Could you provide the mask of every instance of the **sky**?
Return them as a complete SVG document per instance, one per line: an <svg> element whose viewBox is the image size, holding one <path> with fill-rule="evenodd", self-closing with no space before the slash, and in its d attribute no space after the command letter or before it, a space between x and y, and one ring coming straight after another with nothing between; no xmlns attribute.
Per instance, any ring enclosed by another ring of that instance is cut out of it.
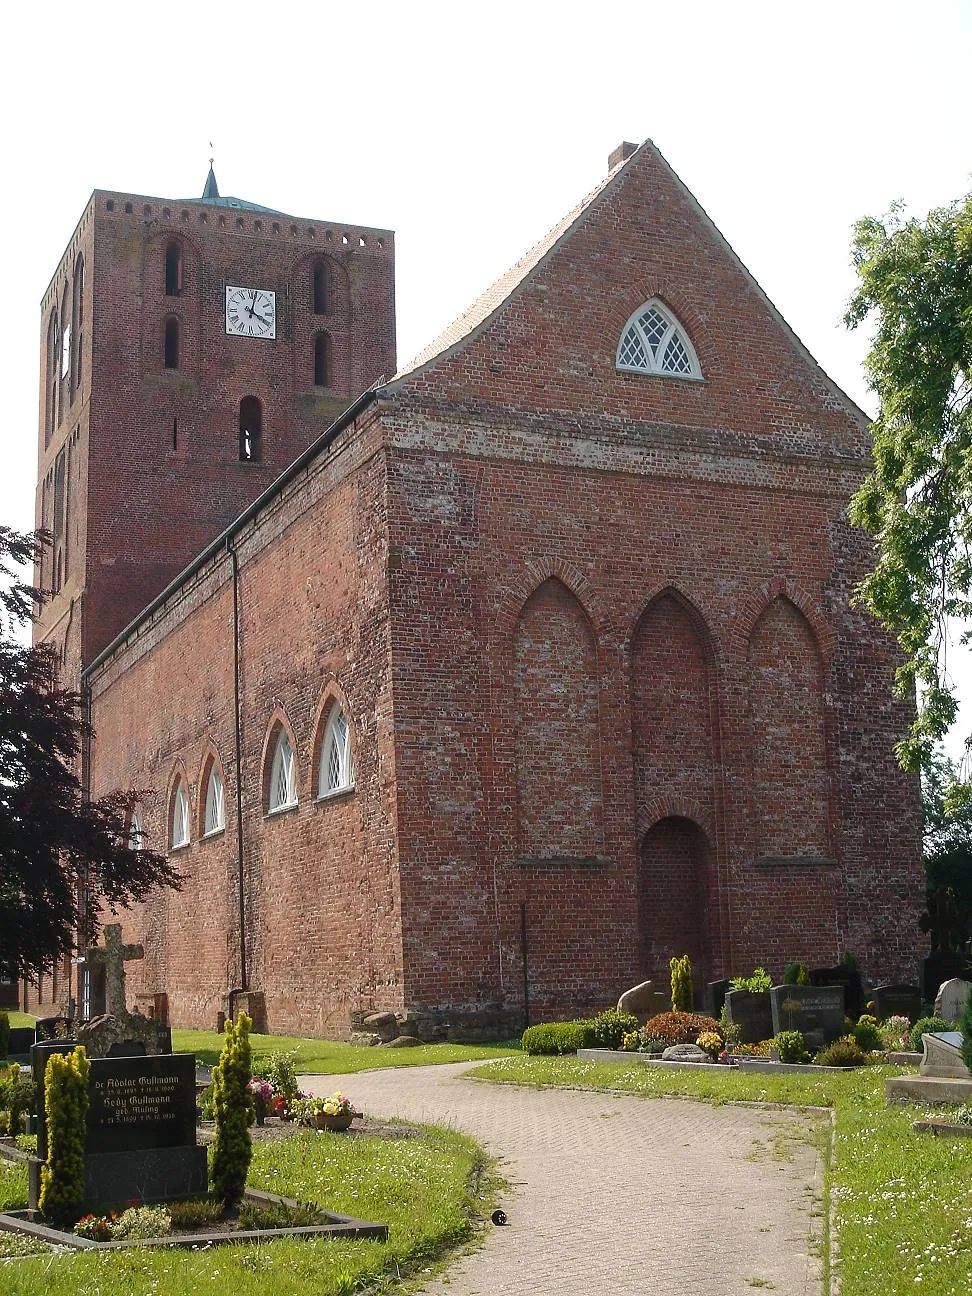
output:
<svg viewBox="0 0 972 1296"><path fill-rule="evenodd" d="M211 156L221 191L298 216L395 229L399 363L407 361L601 180L616 144L651 137L817 360L855 401L874 413L863 367L868 332L848 333L840 319L854 284L850 247L855 219L884 213L896 198L921 215L972 190L972 0L819 0L813 5L685 0L678 4L532 2L466 5L429 0L253 4L171 0L164 6L49 0L42 6L18 4L5 15L6 59L0 86L5 201L0 206L4 263L0 333L8 414L0 488L0 522L29 530L33 520L42 295L94 187L174 199L200 196Z"/></svg>

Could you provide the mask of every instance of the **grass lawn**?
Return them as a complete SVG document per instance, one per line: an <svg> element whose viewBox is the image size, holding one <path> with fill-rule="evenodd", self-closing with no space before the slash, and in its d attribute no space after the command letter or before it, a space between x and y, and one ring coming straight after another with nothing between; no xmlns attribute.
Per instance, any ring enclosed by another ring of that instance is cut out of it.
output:
<svg viewBox="0 0 972 1296"><path fill-rule="evenodd" d="M630 1064L599 1065L572 1057L554 1058L520 1056L497 1061L475 1071L476 1077L528 1085L606 1089L651 1097L673 1095L723 1102L737 1100L831 1107L835 1113L835 1148L826 1183L827 1203L832 1203L838 1234L836 1249L831 1247L845 1296L896 1296L921 1290L929 1296L966 1296L972 1289L972 1138L947 1139L912 1132L912 1122L927 1109L884 1105L884 1079L901 1071L882 1065L843 1073L768 1075L732 1071L676 1072Z"/></svg>
<svg viewBox="0 0 972 1296"><path fill-rule="evenodd" d="M259 1060L274 1052L294 1052L297 1072L305 1074L348 1073L379 1068L500 1058L519 1050L519 1041L498 1045L435 1044L409 1048L359 1047L344 1043L296 1037L250 1034L254 1074L259 1074ZM189 1030L172 1030L173 1051L194 1053L200 1065L213 1066L218 1059L223 1037L216 1032Z"/></svg>
<svg viewBox="0 0 972 1296"><path fill-rule="evenodd" d="M0 1265L0 1288L6 1296L73 1296L79 1292L108 1296L183 1296L187 1293L227 1296L342 1296L366 1286L375 1292L402 1274L435 1268L437 1259L473 1237L492 1208L496 1186L483 1153L472 1140L453 1131L426 1129L421 1137L395 1140L359 1136L351 1138L302 1130L286 1141L256 1143L248 1181L252 1186L293 1196L338 1212L389 1224L389 1242L326 1240L280 1240L259 1245L231 1245L206 1251L160 1251L138 1248L117 1253L79 1253L54 1257L50 1252ZM26 1205L26 1173L19 1167L0 1161L0 1206ZM0 1233L0 1256L17 1250Z"/></svg>
<svg viewBox="0 0 972 1296"><path fill-rule="evenodd" d="M9 1018L9 1023L12 1028L31 1027L35 1025L36 1020L34 1016L14 1010L6 1010Z"/></svg>

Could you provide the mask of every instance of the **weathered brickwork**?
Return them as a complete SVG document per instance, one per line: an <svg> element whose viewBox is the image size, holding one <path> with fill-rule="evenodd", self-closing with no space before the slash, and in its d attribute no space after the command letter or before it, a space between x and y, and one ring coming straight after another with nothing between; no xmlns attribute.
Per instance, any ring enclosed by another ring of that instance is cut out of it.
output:
<svg viewBox="0 0 972 1296"><path fill-rule="evenodd" d="M355 1011L412 1009L443 1022L505 1024L602 1007L646 974L666 980L669 956L688 951L698 980L801 960L816 965L853 950L868 979L915 976L922 888L917 785L896 768L892 747L908 726L909 708L892 697L893 645L849 600L869 561L868 542L846 524L847 500L867 467L867 421L814 364L657 152L647 144L495 294L449 330L442 345L355 407L302 470L285 474L274 493L90 674L94 718L93 791L131 784L151 790L144 826L151 845L165 844L177 771L189 788L193 827L183 893L154 899L126 921L126 939L144 939L149 956L131 975L144 991L167 995L173 1023L210 1022L240 984L261 995L273 1030L345 1033ZM674 314L699 356L702 380L617 371L614 355L625 321L654 296ZM320 739L332 704L350 718L356 769L355 790L315 801ZM298 807L267 814L267 786L276 733L288 733L298 767ZM226 830L200 840L208 759L224 770ZM237 563L243 873L237 848L233 578Z"/></svg>

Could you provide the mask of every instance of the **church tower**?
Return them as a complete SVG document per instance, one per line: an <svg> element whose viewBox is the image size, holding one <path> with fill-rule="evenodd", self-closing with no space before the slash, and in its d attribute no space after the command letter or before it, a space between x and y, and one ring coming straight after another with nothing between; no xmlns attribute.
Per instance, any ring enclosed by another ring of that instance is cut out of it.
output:
<svg viewBox="0 0 972 1296"><path fill-rule="evenodd" d="M36 524L54 537L35 579L52 594L34 628L35 640L54 644L65 682L77 682L81 670L312 442L364 390L395 371L394 236L387 230L298 218L219 193L212 167L199 200L172 200L95 190L42 300Z"/></svg>

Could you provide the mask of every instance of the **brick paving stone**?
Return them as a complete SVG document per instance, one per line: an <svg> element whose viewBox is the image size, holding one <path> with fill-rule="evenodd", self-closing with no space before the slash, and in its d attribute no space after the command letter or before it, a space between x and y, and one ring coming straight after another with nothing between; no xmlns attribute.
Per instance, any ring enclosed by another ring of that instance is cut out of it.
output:
<svg viewBox="0 0 972 1296"><path fill-rule="evenodd" d="M774 1291L781 1296L807 1296L821 1292L820 1216L823 1164L816 1136L825 1117L804 1112L564 1090L502 1087L462 1078L472 1063L417 1068L397 1068L333 1077L303 1077L304 1092L326 1093L340 1086L367 1113L450 1126L472 1134L501 1160L501 1170L512 1185L503 1202L510 1225L491 1229L481 1249L459 1260L425 1289L431 1296L500 1296L505 1293L556 1296L646 1292L654 1295L749 1296L756 1290Z"/></svg>

